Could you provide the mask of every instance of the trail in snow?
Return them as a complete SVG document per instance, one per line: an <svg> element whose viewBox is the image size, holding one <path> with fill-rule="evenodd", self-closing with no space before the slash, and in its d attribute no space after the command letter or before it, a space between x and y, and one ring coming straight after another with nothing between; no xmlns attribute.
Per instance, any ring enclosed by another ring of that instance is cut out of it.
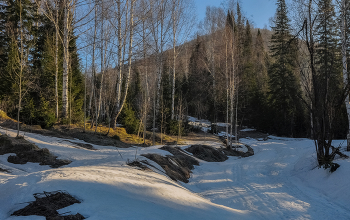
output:
<svg viewBox="0 0 350 220"><path fill-rule="evenodd" d="M310 157L313 153L313 141L306 139L298 139L270 140L266 142L258 141L251 139L245 139L243 142L251 145L255 152L254 156L246 158L230 158L230 160L224 163L206 163L195 169L193 176L190 180L189 188L215 203L243 210L248 210L258 214L258 219L350 219L350 207L349 198L342 198L344 201L337 201L337 197L331 198L326 196L322 190L337 191L336 187L326 181L322 182L313 181L313 184L324 184L327 186L322 189L318 190L310 186L306 174L319 171L320 175L316 175L315 180L320 177L325 176L332 178L326 170L321 169L316 171L312 170L314 158ZM302 176L307 180L302 180Z"/></svg>

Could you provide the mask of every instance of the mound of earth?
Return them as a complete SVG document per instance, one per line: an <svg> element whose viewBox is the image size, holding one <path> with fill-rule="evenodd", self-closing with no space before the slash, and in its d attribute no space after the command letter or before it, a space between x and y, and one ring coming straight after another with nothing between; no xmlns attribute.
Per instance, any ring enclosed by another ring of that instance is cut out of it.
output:
<svg viewBox="0 0 350 220"><path fill-rule="evenodd" d="M54 192L48 192L33 194L36 200L32 202L24 208L16 211L11 216L31 216L29 215L45 216L47 220L79 220L86 219L82 215L78 213L76 215L60 216L57 210L67 207L76 203L80 203L80 201L75 198L68 193L60 191Z"/></svg>
<svg viewBox="0 0 350 220"><path fill-rule="evenodd" d="M171 146L165 146L159 149L167 150L174 155L166 155L165 157L158 154L147 154L141 155L155 162L161 166L164 170L165 171L167 176L176 181L178 180L186 183L190 182L187 180L190 178L191 170L194 169L194 165L199 165L199 162L195 159L179 149L179 148Z"/></svg>
<svg viewBox="0 0 350 220"><path fill-rule="evenodd" d="M187 151L193 154L193 156L194 156L202 160L209 162L222 162L227 160L228 158L224 153L212 147L205 145L193 145L185 149Z"/></svg>
<svg viewBox="0 0 350 220"><path fill-rule="evenodd" d="M8 157L8 162L16 164L26 164L27 162L40 163L40 165L50 165L50 167L55 168L72 163L68 160L57 159L57 157L50 153L48 149L45 148L41 149L34 144L27 141L22 137L17 137L15 138L4 135L0 135L0 156L9 153L14 153L17 155L12 157L12 155Z"/></svg>

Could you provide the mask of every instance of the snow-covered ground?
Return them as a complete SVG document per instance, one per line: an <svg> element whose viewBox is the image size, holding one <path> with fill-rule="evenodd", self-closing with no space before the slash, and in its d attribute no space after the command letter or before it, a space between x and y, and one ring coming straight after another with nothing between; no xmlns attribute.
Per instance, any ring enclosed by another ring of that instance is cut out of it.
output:
<svg viewBox="0 0 350 220"><path fill-rule="evenodd" d="M207 120L203 119L198 119L194 117L190 116L187 116L188 124L195 127L200 128L203 132L207 132L211 130L211 122Z"/></svg>
<svg viewBox="0 0 350 220"><path fill-rule="evenodd" d="M17 165L6 162L9 154L0 156L0 168L11 170L10 174L0 172L0 219L19 219L44 220L44 217L33 216L21 217L9 216L12 212L26 206L28 201L34 200L33 194L48 191L64 190L83 201L58 211L61 213L74 214L78 212L89 219L256 219L350 219L350 192L348 188L350 184L350 160L336 160L341 165L336 172L332 173L316 167L313 141L306 139L300 139L280 138L271 136L267 141L259 141L252 139L242 139L244 143L251 145L255 152L254 156L246 158L230 157L227 161L219 163L211 163L200 161L200 166L196 166L188 184L174 182L160 173L146 172L125 165L126 159L134 159L136 151L139 159L146 159L138 155L145 153L158 153L164 155L170 153L157 149L160 147L117 149L113 147L93 145L97 150L93 151L75 147L72 143L60 138L48 137L37 134L26 133L25 138L42 148L46 147L61 159L68 159L74 161L69 165L56 169L31 163L23 165ZM15 132L10 130L6 132L14 137ZM335 141L334 146L340 145L343 141ZM0 133L6 133L5 129L0 129ZM73 141L85 143L79 140Z"/></svg>

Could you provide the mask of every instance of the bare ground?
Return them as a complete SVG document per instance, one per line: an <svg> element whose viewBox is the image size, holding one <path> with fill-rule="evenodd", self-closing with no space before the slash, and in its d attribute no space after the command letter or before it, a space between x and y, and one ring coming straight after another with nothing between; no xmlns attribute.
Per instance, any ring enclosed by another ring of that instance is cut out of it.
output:
<svg viewBox="0 0 350 220"><path fill-rule="evenodd" d="M17 155L10 155L7 160L11 163L18 164L25 164L28 162L38 163L41 165L50 165L50 167L55 168L62 166L67 165L72 162L68 160L57 159L57 156L50 153L48 149L44 148L42 149L24 139L23 137L11 137L4 135L0 135L0 155L11 153L15 153Z"/></svg>

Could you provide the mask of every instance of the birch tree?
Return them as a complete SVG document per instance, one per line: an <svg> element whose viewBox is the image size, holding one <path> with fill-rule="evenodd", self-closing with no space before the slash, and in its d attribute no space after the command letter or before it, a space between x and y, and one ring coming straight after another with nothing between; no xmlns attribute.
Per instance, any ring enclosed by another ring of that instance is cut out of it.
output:
<svg viewBox="0 0 350 220"><path fill-rule="evenodd" d="M217 60L216 59L218 51L217 50L218 39L220 39L219 30L222 30L224 28L225 20L225 15L223 9L219 7L212 7L208 6L206 9L206 16L203 25L204 33L208 35L209 39L206 53L207 53L206 57L208 58L207 62L204 62L207 70L211 74L213 87L212 89L213 93L214 109L214 121L216 124L217 120L217 84L216 80L217 76L217 70L216 72L217 67L215 65Z"/></svg>
<svg viewBox="0 0 350 220"><path fill-rule="evenodd" d="M131 71L132 57L133 46L134 24L134 7L137 0L127 0L124 5L126 9L125 12L125 24L124 31L122 31L122 14L121 1L117 1L117 26L118 48L118 53L117 51L118 61L117 65L118 69L118 73L116 87L116 104L113 111L111 123L113 123L112 126L115 130L116 126L117 119L122 110L126 100L129 84ZM124 58L123 50L127 44L128 50L127 58L128 58L127 64L128 70L125 79L125 86L122 97L122 84L123 80L122 76L123 62ZM129 42L125 43L128 35Z"/></svg>
<svg viewBox="0 0 350 220"><path fill-rule="evenodd" d="M177 51L177 46L178 44L182 45L187 40L195 20L193 15L192 6L192 1L188 0L172 0L172 24L173 52L172 85L172 89L171 120L175 119L174 118L175 111L175 93L176 71L176 61L181 49L185 47L181 46Z"/></svg>

